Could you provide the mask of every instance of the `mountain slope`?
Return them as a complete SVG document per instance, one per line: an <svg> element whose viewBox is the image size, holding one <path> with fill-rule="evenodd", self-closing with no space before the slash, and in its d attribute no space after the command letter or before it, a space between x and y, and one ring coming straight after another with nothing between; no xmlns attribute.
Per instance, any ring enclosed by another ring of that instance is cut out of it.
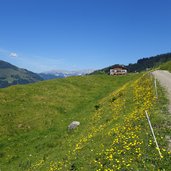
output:
<svg viewBox="0 0 171 171"><path fill-rule="evenodd" d="M150 75L132 74L134 75L120 76L116 77L101 75L95 76L73 77L48 81L22 86L20 85L0 90L0 135L0 170L14 171L27 170L31 171L48 170L54 171L61 170L88 170L92 171L97 170L124 170L156 170L161 169L170 170L170 162L171 156L167 153L166 146L165 135L170 133L170 128L166 126L169 122L168 118L166 124L163 119L166 113L165 102L162 101L161 91L159 88L159 98L156 102L155 95L153 80ZM148 124L144 114L145 110L149 112L162 153L164 161L160 157L153 141ZM81 122L79 127L72 131L67 131L67 127L73 120Z"/></svg>
<svg viewBox="0 0 171 171"><path fill-rule="evenodd" d="M99 100L101 99L130 80L139 77L136 75L130 75L123 77L97 76L71 77L63 79L58 79L50 81L45 81L34 84L13 86L0 90L0 135L0 166L1 170L18 170L26 170L33 164L43 157L48 158L52 158L56 155L56 151L60 155L64 155L67 149L63 149L68 145L68 141L72 141L73 145L87 128L90 122L89 118L92 117L94 112L99 104ZM73 120L77 120L81 122L80 129L81 132L75 133L68 133L67 127Z"/></svg>
<svg viewBox="0 0 171 171"><path fill-rule="evenodd" d="M0 60L0 88L2 88L12 85L21 84L25 84L32 83L43 80L40 76L34 73L24 69L21 69L4 61Z"/></svg>

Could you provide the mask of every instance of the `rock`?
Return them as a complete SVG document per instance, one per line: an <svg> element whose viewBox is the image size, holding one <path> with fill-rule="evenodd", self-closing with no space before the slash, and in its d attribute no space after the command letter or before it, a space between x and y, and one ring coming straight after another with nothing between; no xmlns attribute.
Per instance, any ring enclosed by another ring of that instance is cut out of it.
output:
<svg viewBox="0 0 171 171"><path fill-rule="evenodd" d="M80 125L80 122L76 121L71 122L68 126L68 130L70 130L74 129Z"/></svg>

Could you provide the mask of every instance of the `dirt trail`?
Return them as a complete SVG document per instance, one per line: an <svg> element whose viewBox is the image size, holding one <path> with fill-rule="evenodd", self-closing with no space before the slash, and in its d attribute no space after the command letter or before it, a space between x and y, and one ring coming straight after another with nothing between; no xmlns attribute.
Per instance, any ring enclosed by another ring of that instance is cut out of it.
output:
<svg viewBox="0 0 171 171"><path fill-rule="evenodd" d="M169 104L168 108L170 113L171 113L171 73L167 71L163 70L157 70L152 73L154 75L157 80L159 80L159 81L162 87L163 86L165 88L168 94L167 95L169 100Z"/></svg>

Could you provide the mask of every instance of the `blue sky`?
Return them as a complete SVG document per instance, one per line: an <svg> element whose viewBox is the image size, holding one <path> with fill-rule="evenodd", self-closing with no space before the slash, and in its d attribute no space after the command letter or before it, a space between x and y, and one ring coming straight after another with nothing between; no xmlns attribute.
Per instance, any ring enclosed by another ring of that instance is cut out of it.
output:
<svg viewBox="0 0 171 171"><path fill-rule="evenodd" d="M86 69L97 69L118 63L123 64L134 63L140 58L163 53L171 52L171 0L0 0L0 59L11 63L20 67L28 69L35 72L39 72L57 69L73 70Z"/></svg>

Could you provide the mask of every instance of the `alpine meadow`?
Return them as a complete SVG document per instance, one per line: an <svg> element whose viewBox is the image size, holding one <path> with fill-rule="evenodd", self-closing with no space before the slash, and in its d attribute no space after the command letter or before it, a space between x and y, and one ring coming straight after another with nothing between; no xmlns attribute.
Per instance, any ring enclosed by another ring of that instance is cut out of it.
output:
<svg viewBox="0 0 171 171"><path fill-rule="evenodd" d="M171 171L171 0L67 0L0 0L0 171Z"/></svg>
<svg viewBox="0 0 171 171"><path fill-rule="evenodd" d="M170 134L170 119L167 113L167 100L164 95L164 90L158 85L159 96L156 100L153 77L147 72L138 74L130 74L123 76L94 75L77 77L72 77L41 82L28 85L19 85L6 88L0 90L1 101L0 102L0 121L1 125L0 130L1 135L0 154L1 170L10 171L29 170L27 171L47 170L51 171L62 170L146 170L171 170L170 161L171 157L165 136ZM148 111L159 143L162 156L160 156L156 147L144 111ZM80 121L80 126L73 130L68 130L67 126L74 120Z"/></svg>

